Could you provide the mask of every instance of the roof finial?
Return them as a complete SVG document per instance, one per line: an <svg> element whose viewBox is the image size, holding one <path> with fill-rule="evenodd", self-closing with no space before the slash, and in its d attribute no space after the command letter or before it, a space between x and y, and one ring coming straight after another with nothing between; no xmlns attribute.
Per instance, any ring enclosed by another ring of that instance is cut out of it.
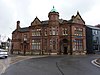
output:
<svg viewBox="0 0 100 75"><path fill-rule="evenodd" d="M57 12L55 8L54 9L54 5L52 9L50 12Z"/></svg>
<svg viewBox="0 0 100 75"><path fill-rule="evenodd" d="M77 11L77 14L79 14L79 11Z"/></svg>
<svg viewBox="0 0 100 75"><path fill-rule="evenodd" d="M53 4L53 8L54 10L54 6Z"/></svg>
<svg viewBox="0 0 100 75"><path fill-rule="evenodd" d="M37 16L36 17L37 19Z"/></svg>

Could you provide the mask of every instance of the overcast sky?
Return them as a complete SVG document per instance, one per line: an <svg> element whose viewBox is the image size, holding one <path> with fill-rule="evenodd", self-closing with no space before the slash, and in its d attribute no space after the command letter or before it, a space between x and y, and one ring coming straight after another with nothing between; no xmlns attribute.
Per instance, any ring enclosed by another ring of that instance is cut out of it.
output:
<svg viewBox="0 0 100 75"><path fill-rule="evenodd" d="M76 15L77 11L81 12L80 13L80 14L88 26L89 25L95 25L100 24L100 0L0 0L0 31L1 39L3 40L7 38L8 37L12 38L11 37L11 34L14 29L15 31L16 26L16 22L18 19L21 23L21 27L25 27L29 26L36 16L42 21L45 20L49 19L48 18L48 14L51 9L52 9L53 5L54 5L56 10L59 12L60 16L60 18L68 20L70 19L72 15Z"/></svg>

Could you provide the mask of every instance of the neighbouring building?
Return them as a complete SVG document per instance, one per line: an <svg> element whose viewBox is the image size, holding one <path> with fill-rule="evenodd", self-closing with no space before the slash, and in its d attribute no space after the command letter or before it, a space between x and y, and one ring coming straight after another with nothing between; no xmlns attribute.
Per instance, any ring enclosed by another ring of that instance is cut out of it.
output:
<svg viewBox="0 0 100 75"><path fill-rule="evenodd" d="M94 26L100 28L100 24L96 25Z"/></svg>
<svg viewBox="0 0 100 75"><path fill-rule="evenodd" d="M99 28L95 26L93 26L87 25L86 28L86 46L87 54L95 53L96 51L100 51L100 28Z"/></svg>
<svg viewBox="0 0 100 75"><path fill-rule="evenodd" d="M0 48L2 49L6 49L7 46L7 42L1 42Z"/></svg>
<svg viewBox="0 0 100 75"><path fill-rule="evenodd" d="M9 50L8 48L12 49L11 48L11 39L9 38L8 37L7 41L3 42L5 41L1 41L0 48L3 49L10 51Z"/></svg>
<svg viewBox="0 0 100 75"><path fill-rule="evenodd" d="M53 8L48 14L48 18L49 18L48 20L40 21L38 17L35 18L28 27L25 27L21 28L20 25L20 21L17 21L16 29L12 32L12 50L14 51L23 52L25 54L27 52L37 52L41 54L45 53L49 53L66 54L82 53L86 52L86 41L85 26L86 28L85 23L78 11L77 14L75 16L73 15L70 20L59 19L59 11L58 13L54 7Z"/></svg>

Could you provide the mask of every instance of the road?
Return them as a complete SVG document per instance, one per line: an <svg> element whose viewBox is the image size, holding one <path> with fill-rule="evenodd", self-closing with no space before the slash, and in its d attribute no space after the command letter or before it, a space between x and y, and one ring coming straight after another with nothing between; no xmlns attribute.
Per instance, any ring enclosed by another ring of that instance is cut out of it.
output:
<svg viewBox="0 0 100 75"><path fill-rule="evenodd" d="M97 67L92 64L91 62L93 59L100 58L100 55L88 55L80 56L82 55L75 56L65 55L63 56L51 56L40 58L33 58L19 62L10 66L2 75L100 75L100 68Z"/></svg>
<svg viewBox="0 0 100 75"><path fill-rule="evenodd" d="M0 75L5 72L6 68L7 68L11 65L19 62L25 60L32 58L37 58L46 57L46 55L42 56L26 56L16 55L12 55L10 56L6 59L4 59L0 58Z"/></svg>

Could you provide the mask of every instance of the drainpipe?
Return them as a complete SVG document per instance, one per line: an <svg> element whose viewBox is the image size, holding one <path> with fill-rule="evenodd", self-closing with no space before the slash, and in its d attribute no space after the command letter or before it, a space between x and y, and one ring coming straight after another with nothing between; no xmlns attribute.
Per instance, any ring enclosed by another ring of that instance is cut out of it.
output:
<svg viewBox="0 0 100 75"><path fill-rule="evenodd" d="M72 27L71 29L72 25L70 23L70 55L74 54L73 53L72 50L73 52L72 47Z"/></svg>
<svg viewBox="0 0 100 75"><path fill-rule="evenodd" d="M43 49L43 26L41 30L42 42L42 52L41 50L42 56L44 54Z"/></svg>

